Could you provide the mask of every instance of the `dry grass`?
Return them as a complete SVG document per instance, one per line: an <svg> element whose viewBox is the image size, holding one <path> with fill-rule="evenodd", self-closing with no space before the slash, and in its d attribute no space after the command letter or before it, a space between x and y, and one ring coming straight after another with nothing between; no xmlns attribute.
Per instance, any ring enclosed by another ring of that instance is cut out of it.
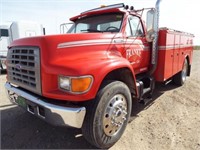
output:
<svg viewBox="0 0 200 150"><path fill-rule="evenodd" d="M192 49L196 50L200 50L200 46L198 45L196 45L192 47L194 48Z"/></svg>

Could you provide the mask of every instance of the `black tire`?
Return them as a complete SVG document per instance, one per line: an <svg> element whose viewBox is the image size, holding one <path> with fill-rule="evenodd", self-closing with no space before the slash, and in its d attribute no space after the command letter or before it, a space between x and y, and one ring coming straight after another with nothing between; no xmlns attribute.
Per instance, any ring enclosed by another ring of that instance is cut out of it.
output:
<svg viewBox="0 0 200 150"><path fill-rule="evenodd" d="M95 99L91 101L89 101L86 107L86 114L82 129L83 134L87 141L98 148L102 148L104 149L108 148L112 146L119 140L123 133L129 120L131 112L131 109L132 103L130 91L126 84L122 82L118 81L114 81L105 85L104 83L104 85L99 91Z"/></svg>
<svg viewBox="0 0 200 150"><path fill-rule="evenodd" d="M3 68L1 62L0 63L0 74L2 74Z"/></svg>
<svg viewBox="0 0 200 150"><path fill-rule="evenodd" d="M3 65L2 67L1 59L0 61L0 70L3 70Z"/></svg>
<svg viewBox="0 0 200 150"><path fill-rule="evenodd" d="M185 83L188 70L188 63L186 58L184 61L184 62L183 66L182 71L181 71L174 76L173 80L176 85L181 86Z"/></svg>

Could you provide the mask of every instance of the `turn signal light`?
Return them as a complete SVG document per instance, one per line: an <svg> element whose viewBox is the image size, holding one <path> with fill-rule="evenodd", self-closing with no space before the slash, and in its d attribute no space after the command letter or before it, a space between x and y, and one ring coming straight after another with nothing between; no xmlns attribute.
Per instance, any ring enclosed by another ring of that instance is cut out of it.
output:
<svg viewBox="0 0 200 150"><path fill-rule="evenodd" d="M58 84L60 89L65 91L68 92L75 94L81 94L89 91L92 85L93 81L93 77L90 75L81 76L77 77L73 77L60 75L58 78Z"/></svg>
<svg viewBox="0 0 200 150"><path fill-rule="evenodd" d="M92 81L92 77L83 77L81 78L71 78L71 91L73 92L80 93L87 92L91 86Z"/></svg>

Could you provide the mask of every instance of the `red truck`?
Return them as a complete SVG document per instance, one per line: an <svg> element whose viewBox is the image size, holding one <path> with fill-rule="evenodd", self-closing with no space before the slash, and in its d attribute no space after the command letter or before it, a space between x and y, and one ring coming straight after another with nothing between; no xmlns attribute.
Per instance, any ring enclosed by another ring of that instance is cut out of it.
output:
<svg viewBox="0 0 200 150"><path fill-rule="evenodd" d="M129 120L133 101L143 102L144 103L151 99L156 81L159 82L165 82L172 80L178 85L183 85L186 79L190 74L192 58L193 42L193 35L188 33L178 31L166 28L158 28L159 12L159 8L160 0L158 0L155 8L148 8L146 24L141 18L141 12L147 9L136 10L123 4L118 4L92 9L70 19L74 23L67 33L62 35L56 35L33 37L16 40L9 47L7 58L7 82L5 85L10 101L24 108L32 114L54 125L82 128L83 135L89 142L99 148L109 148L117 142L123 133Z"/></svg>

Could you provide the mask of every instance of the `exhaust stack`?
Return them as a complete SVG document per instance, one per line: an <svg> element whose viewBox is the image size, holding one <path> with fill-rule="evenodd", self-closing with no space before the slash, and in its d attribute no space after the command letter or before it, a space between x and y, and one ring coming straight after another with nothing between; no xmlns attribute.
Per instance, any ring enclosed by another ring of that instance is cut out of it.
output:
<svg viewBox="0 0 200 150"><path fill-rule="evenodd" d="M149 72L150 75L152 75L156 69L157 65L158 49L158 40L159 32L158 34L159 30L159 20L160 6L160 2L163 0L157 0L155 8L154 24L153 25L154 31L152 45L152 52L151 61L152 67L150 71Z"/></svg>

